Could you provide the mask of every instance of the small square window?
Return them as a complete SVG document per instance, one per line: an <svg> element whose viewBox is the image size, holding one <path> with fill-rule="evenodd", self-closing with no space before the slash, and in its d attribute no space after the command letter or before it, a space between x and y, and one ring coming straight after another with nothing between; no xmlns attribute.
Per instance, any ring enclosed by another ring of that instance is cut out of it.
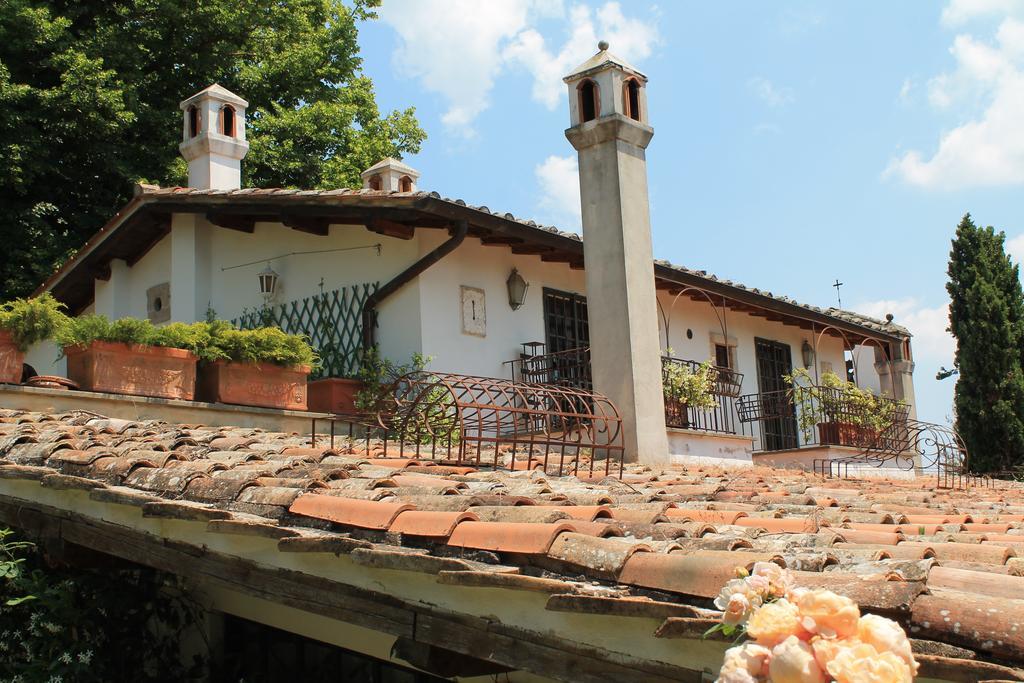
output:
<svg viewBox="0 0 1024 683"><path fill-rule="evenodd" d="M721 344L715 344L715 364L717 367L728 368L732 368L730 349L727 345Z"/></svg>

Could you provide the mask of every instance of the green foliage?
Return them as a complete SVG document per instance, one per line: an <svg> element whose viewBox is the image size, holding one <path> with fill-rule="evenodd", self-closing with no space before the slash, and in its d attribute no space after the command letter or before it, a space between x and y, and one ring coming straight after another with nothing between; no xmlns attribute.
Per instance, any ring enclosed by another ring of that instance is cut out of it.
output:
<svg viewBox="0 0 1024 683"><path fill-rule="evenodd" d="M61 347L86 346L95 341L117 342L184 349L196 354L203 361L225 360L241 362L265 362L283 366L316 365L318 359L306 339L300 335L291 335L273 327L239 331L224 321L200 322L189 324L177 322L158 327L147 320L124 318L111 322L103 315L89 315L71 319L56 333L56 340Z"/></svg>
<svg viewBox="0 0 1024 683"><path fill-rule="evenodd" d="M957 342L954 368L957 375L955 398L956 426L967 447L971 469L976 472L1006 471L1020 465L1024 459L1024 374L1021 355L1024 351L1024 302L1017 265L1010 260L1004 249L1005 234L990 227L978 228L967 214L957 228L950 255L947 288L950 298L950 331Z"/></svg>
<svg viewBox="0 0 1024 683"><path fill-rule="evenodd" d="M694 370L686 364L668 361L663 362L663 391L666 399L684 404L691 408L698 410L710 410L716 408L718 404L714 394L718 373L709 359L702 363ZM667 351L671 356L671 348Z"/></svg>
<svg viewBox="0 0 1024 683"><path fill-rule="evenodd" d="M90 571L62 566L32 550L34 544L7 540L10 530L0 531L0 681L51 681L149 683L200 680L206 664L199 659L187 668L181 662L179 645L183 633L200 616L196 604L185 598L175 577L147 569Z"/></svg>
<svg viewBox="0 0 1024 683"><path fill-rule="evenodd" d="M841 422L879 432L889 427L902 415L907 405L904 401L893 401L877 395L869 389L861 388L831 372L824 373L820 379L820 384L816 384L807 369L798 367L792 374L783 376L790 388L798 414L798 423L806 441L811 439L815 425L821 422Z"/></svg>
<svg viewBox="0 0 1024 683"><path fill-rule="evenodd" d="M3 304L0 308L0 328L11 332L15 342L23 352L30 346L38 342L50 339L67 324L68 318L64 312L65 306L54 298L48 292L34 298L20 298Z"/></svg>
<svg viewBox="0 0 1024 683"><path fill-rule="evenodd" d="M413 354L409 363L399 365L387 358L382 357L378 348L374 347L361 351L359 371L357 377L363 384L363 388L354 397L355 408L365 412L376 412L385 408L396 380L406 374L425 370L433 358L417 352Z"/></svg>
<svg viewBox="0 0 1024 683"><path fill-rule="evenodd" d="M212 323L197 323L207 329L208 339L207 346L198 353L203 361L225 360L250 363L265 362L288 367L303 365L312 367L318 363L318 358L304 336L288 334L275 327L268 327L245 330L240 330L223 321L216 321Z"/></svg>
<svg viewBox="0 0 1024 683"><path fill-rule="evenodd" d="M425 136L411 108L382 114L377 106L372 82L361 72L357 24L372 17L379 0L246 0L120 0L116 2L71 2L67 0L5 0L0 15L0 122L0 236L7 248L0 254L0 288L11 296L28 293L131 198L131 184L141 178L172 185L185 183L185 164L176 151L181 131L179 101L216 81L249 101L247 135L251 148L243 165L244 183L253 186L318 188L359 187L359 172L382 158L417 152Z"/></svg>

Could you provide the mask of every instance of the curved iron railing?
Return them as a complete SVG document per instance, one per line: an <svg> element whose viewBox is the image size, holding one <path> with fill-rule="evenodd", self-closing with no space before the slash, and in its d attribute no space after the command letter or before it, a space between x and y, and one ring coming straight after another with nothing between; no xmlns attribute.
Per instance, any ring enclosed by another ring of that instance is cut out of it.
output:
<svg viewBox="0 0 1024 683"><path fill-rule="evenodd" d="M513 470L540 467L551 474L579 474L582 467L592 476L595 470L622 475L624 444L621 420L617 409L607 397L584 389L558 385L517 382L504 379L422 371L398 377L376 412L357 416L337 416L333 419L363 426L369 453L373 440L387 456L427 459L453 464L485 465Z"/></svg>

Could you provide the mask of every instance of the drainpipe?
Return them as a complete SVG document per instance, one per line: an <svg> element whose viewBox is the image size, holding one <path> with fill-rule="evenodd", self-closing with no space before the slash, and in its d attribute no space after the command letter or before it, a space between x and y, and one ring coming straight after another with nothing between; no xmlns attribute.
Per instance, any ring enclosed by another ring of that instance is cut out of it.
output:
<svg viewBox="0 0 1024 683"><path fill-rule="evenodd" d="M377 306L406 284L453 251L463 242L468 232L468 222L464 220L455 222L455 228L449 239L424 256L377 290L366 299L362 311L363 337L363 347L366 351L373 347L376 341Z"/></svg>

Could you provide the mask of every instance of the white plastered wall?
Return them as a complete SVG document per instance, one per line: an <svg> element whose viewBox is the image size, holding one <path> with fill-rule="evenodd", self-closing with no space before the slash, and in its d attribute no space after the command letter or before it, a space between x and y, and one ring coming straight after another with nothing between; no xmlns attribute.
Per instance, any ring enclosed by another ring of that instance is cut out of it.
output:
<svg viewBox="0 0 1024 683"><path fill-rule="evenodd" d="M432 357L431 369L492 377L509 377L509 366L505 362L519 357L524 342L545 341L543 310L543 291L545 287L581 294L585 292L584 272L571 269L567 264L542 262L539 256L515 255L507 247L483 246L478 239L468 237L459 248L420 276L419 285L424 353ZM485 292L486 337L462 333L461 286L478 288ZM525 303L514 312L509 305L506 281L514 266L529 284ZM435 248L445 237L431 233L423 242L423 252Z"/></svg>

